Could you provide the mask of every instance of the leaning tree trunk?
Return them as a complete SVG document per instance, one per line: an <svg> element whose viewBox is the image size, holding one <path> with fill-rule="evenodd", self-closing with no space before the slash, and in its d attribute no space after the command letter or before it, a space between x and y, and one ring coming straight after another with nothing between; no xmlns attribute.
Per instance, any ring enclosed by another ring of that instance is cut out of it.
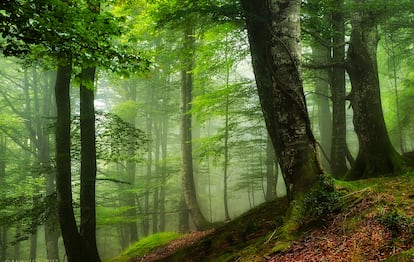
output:
<svg viewBox="0 0 414 262"><path fill-rule="evenodd" d="M359 152L355 163L347 174L345 178L351 180L359 179L397 172L401 169L402 164L400 155L396 152L391 143L386 129L381 102L376 53L378 41L377 28L375 17L368 12L361 11L354 14L352 18L352 28L348 58L347 69L352 85L352 90L349 96L354 113L353 119L355 131L358 137L359 145Z"/></svg>
<svg viewBox="0 0 414 262"><path fill-rule="evenodd" d="M183 67L181 71L182 82L181 85L181 134L182 160L183 172L182 183L185 202L189 210L192 219L197 229L205 229L209 224L202 213L198 203L195 183L194 178L192 146L192 134L191 130L192 126L192 116L190 112L191 108L193 83L193 76L192 69L193 71L194 50L195 40L193 36L193 30L190 24L188 25L184 32L183 59Z"/></svg>
<svg viewBox="0 0 414 262"><path fill-rule="evenodd" d="M272 140L287 187L289 197L292 201L286 216L285 225L283 229L284 236L288 238L295 235L300 225L304 207L303 202L305 196L317 183L318 177L323 171L320 164L315 141L312 133L299 70L300 58L300 7L301 1L295 0L273 0L269 1L263 0L259 1L241 0L245 12L254 69L260 80L256 82L268 130ZM263 66L267 66L266 75L272 79L261 79L264 74L259 72ZM257 33L256 30L267 31L266 33ZM268 82L272 85L263 85ZM257 62L264 62L264 65Z"/></svg>

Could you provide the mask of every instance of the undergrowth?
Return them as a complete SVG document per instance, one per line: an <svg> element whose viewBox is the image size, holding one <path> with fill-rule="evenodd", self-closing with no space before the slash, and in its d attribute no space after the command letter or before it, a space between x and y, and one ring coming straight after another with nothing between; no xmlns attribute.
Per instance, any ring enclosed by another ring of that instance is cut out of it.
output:
<svg viewBox="0 0 414 262"><path fill-rule="evenodd" d="M323 176L321 175L318 180L318 187L307 195L304 201L306 208L306 218L312 220L330 217L331 214L338 209L339 198L341 194L334 188L334 180L329 176Z"/></svg>

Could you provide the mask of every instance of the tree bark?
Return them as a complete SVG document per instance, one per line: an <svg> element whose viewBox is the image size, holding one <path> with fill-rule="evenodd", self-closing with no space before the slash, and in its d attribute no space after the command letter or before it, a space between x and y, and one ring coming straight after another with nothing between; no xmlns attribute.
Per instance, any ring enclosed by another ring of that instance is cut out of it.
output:
<svg viewBox="0 0 414 262"><path fill-rule="evenodd" d="M179 203L179 210L178 217L179 215L178 221L179 219L178 231L181 233L185 233L189 232L190 228L190 223L189 219L190 215L189 210L187 206L184 194L186 193L182 192L181 195Z"/></svg>
<svg viewBox="0 0 414 262"><path fill-rule="evenodd" d="M346 117L345 104L346 100L345 87L345 68L335 67L332 70L331 88L332 100L332 135L331 158L331 173L336 177L343 177L348 169L346 163L347 146L346 141ZM344 0L335 0L333 4L337 5L332 14L332 23L333 31L332 42L333 46L332 51L332 63L343 63L345 59L345 31L343 10Z"/></svg>
<svg viewBox="0 0 414 262"><path fill-rule="evenodd" d="M402 166L402 159L392 146L386 129L381 102L376 53L377 53L377 45L379 40L377 32L377 24L375 15L367 11L360 11L353 14L351 19L352 27L350 43L348 54L347 70L352 84L352 90L349 96L354 113L353 123L359 142L359 152L355 163L347 174L345 178L349 180L359 179L378 176L389 173L396 173L400 171Z"/></svg>
<svg viewBox="0 0 414 262"><path fill-rule="evenodd" d="M67 258L69 262L76 262L81 261L81 243L73 210L73 206L71 178L70 131L70 91L69 93L72 68L71 56L67 54L61 54L58 60L59 64L57 74L55 88L55 95L57 112L56 127L56 186L57 192L58 214L63 240L66 251Z"/></svg>
<svg viewBox="0 0 414 262"><path fill-rule="evenodd" d="M194 32L192 26L188 24L184 32L184 39L183 52L184 50L183 66L181 73L181 133L182 162L183 170L182 183L185 201L190 213L192 219L197 229L200 230L207 228L209 224L202 213L198 204L196 188L194 178L192 144L192 135L191 131L192 125L192 117L190 112L191 108L193 83L193 75L192 71L194 66L194 50L195 40L193 36Z"/></svg>
<svg viewBox="0 0 414 262"><path fill-rule="evenodd" d="M273 147L271 140L269 136L267 136L266 143L266 182L267 180L266 187L265 200L267 201L271 201L275 200L277 196L276 192L277 178L275 170L275 155Z"/></svg>
<svg viewBox="0 0 414 262"><path fill-rule="evenodd" d="M80 96L80 122L81 144L81 177L80 200L80 213L81 217L80 228L80 234L83 241L82 252L82 256L89 261L100 261L96 243L96 201L95 197L96 189L96 155L95 122L94 97L94 83L96 67L86 67L82 69L81 75Z"/></svg>
<svg viewBox="0 0 414 262"><path fill-rule="evenodd" d="M282 232L287 239L294 236L301 223L301 215L304 208L303 201L306 194L317 184L318 176L323 173L319 160L316 143L312 133L305 100L299 66L300 62L300 0L285 0L257 1L241 0L245 13L254 70L259 80L256 80L259 95L267 126L287 187L288 195L291 203L286 215L285 225ZM267 66L266 74L260 71Z"/></svg>
<svg viewBox="0 0 414 262"><path fill-rule="evenodd" d="M265 65L268 65L268 72L271 79L266 81L270 86L261 83L257 84L268 129L284 176L290 192L291 198L297 193L305 191L314 183L318 174L322 173L316 149L316 143L311 130L299 69L300 59L300 51L298 43L300 42L300 22L299 18L300 6L300 1L270 1L270 5L266 6L266 1L255 1L255 3L243 0L242 3L247 13L246 17L250 43L252 43L251 51L254 55L259 45L263 48ZM261 28L267 28L268 33L263 38L255 38L254 31L261 19L265 19L261 24ZM256 61L252 63L254 67L258 67L255 72L262 68ZM265 98L264 94L271 96Z"/></svg>

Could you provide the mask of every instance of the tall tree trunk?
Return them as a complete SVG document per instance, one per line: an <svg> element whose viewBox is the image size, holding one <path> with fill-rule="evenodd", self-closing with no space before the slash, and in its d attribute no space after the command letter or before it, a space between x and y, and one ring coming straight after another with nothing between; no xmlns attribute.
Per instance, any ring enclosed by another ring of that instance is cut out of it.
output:
<svg viewBox="0 0 414 262"><path fill-rule="evenodd" d="M96 201L95 197L96 193L96 155L95 122L94 97L94 83L96 67L86 67L82 69L81 75L80 96L80 122L81 144L81 177L80 200L80 213L81 217L80 228L80 234L83 241L82 252L82 256L89 261L101 261L98 252L96 242Z"/></svg>
<svg viewBox="0 0 414 262"><path fill-rule="evenodd" d="M144 208L144 212L142 222L143 230L143 234L144 236L148 236L150 231L149 212L150 207L149 199L150 201L150 190L152 175L152 163L153 161L152 150L153 122L151 114L147 114L146 118L147 134L149 138L147 144L147 150L148 148L146 167L147 167L145 181L145 185ZM151 93L150 98L152 102L153 100L153 91L152 88L150 91Z"/></svg>
<svg viewBox="0 0 414 262"><path fill-rule="evenodd" d="M76 262L81 261L81 243L74 214L73 207L72 189L71 180L71 166L70 143L71 139L70 134L70 124L71 120L70 115L70 84L72 68L71 56L67 54L61 54L58 60L59 62L57 73L55 88L55 95L57 112L56 127L56 186L57 192L58 214L63 240L66 251L67 258L69 262Z"/></svg>
<svg viewBox="0 0 414 262"><path fill-rule="evenodd" d="M346 163L347 146L346 141L346 121L345 102L346 98L345 91L345 68L334 67L332 70L331 91L332 101L332 135L331 158L331 173L336 177L343 177L348 169ZM332 42L333 46L332 51L332 63L344 63L345 57L345 31L343 10L344 0L333 0L333 2L336 7L332 14L332 25L333 31Z"/></svg>
<svg viewBox="0 0 414 262"><path fill-rule="evenodd" d="M258 1L240 0L245 11L254 70L259 76L257 86L267 126L287 187L289 197L292 201L286 215L285 225L283 229L284 236L288 238L295 235L301 223L301 215L304 208L303 201L305 196L317 183L319 174L323 173L319 160L316 143L312 133L305 100L299 66L300 62L300 7L301 2L297 0L282 0ZM257 62L263 62L267 67L267 75L270 79L261 80L264 74L259 72L264 67ZM257 34L256 30L265 31ZM258 46L264 49L258 51Z"/></svg>
<svg viewBox="0 0 414 262"><path fill-rule="evenodd" d="M37 257L37 244L38 236L37 227L34 232L31 234L30 239L30 248L29 261L36 261Z"/></svg>
<svg viewBox="0 0 414 262"><path fill-rule="evenodd" d="M355 131L358 137L359 145L359 152L355 163L345 177L351 180L372 177L380 175L399 172L402 167L402 159L392 146L386 129L381 102L377 63L377 45L379 40L377 32L377 28L376 15L366 11L360 11L353 14L351 19L352 27L350 45L348 52L348 58L347 69L352 85L352 90L349 96L354 113L353 119Z"/></svg>
<svg viewBox="0 0 414 262"><path fill-rule="evenodd" d="M193 29L191 25L187 25L184 34L184 41L183 50L185 55L182 62L183 66L181 73L181 133L182 162L183 170L182 182L185 201L197 230L205 229L209 224L202 213L198 204L196 188L194 178L192 144L192 136L191 132L192 122L192 117L190 112L191 108L193 83L193 75L192 71L194 67L194 56L195 42Z"/></svg>
<svg viewBox="0 0 414 262"><path fill-rule="evenodd" d="M1 133L0 136L0 184L3 185L5 184L6 170L6 148L7 146L5 137ZM7 227L6 225L2 225L1 227L0 225L0 261L6 261L6 255L8 242L7 237ZM0 190L0 198L4 200L5 194L4 190Z"/></svg>
<svg viewBox="0 0 414 262"><path fill-rule="evenodd" d="M162 116L161 139L161 156L162 160L160 174L160 186L159 209L160 213L159 220L159 231L164 232L166 229L166 217L165 210L166 190L167 168L167 146L168 138L167 140L168 124L168 119L167 112L168 111L164 110L165 115ZM166 109L165 103L164 101L163 108Z"/></svg>
<svg viewBox="0 0 414 262"><path fill-rule="evenodd" d="M81 148L81 163L80 178L81 182L80 189L80 234L82 241L81 251L84 261L97 262L101 261L97 248L96 229L96 175L97 171L95 125L94 92L94 85L96 70L96 66L90 65L91 61L87 61L82 65L80 91L80 126ZM100 0L87 0L88 9L95 15L99 15L100 11Z"/></svg>
<svg viewBox="0 0 414 262"><path fill-rule="evenodd" d="M159 187L161 168L161 159L160 161L161 145L161 121L159 116L156 116L155 119L154 127L155 137L155 153L154 157L155 167L154 185L153 200L153 212L152 219L153 227L152 225L153 233L157 233L158 232L159 204Z"/></svg>
<svg viewBox="0 0 414 262"><path fill-rule="evenodd" d="M127 224L129 239L129 244L135 243L138 239L138 229L136 220L137 218L137 207L136 209L137 204L135 200L135 193L131 192L127 192L125 196L126 205L129 207L127 213L127 217L132 220ZM126 169L128 181L131 184L128 186L134 187L136 178L136 164L135 160L131 159L131 160L126 161ZM137 98L137 87L135 82L131 81L128 87L128 98L134 102L136 102ZM135 111L131 114L131 118L127 120L134 128L136 125L136 117L137 113ZM136 152L135 146L129 147L129 152L130 156L135 156Z"/></svg>
<svg viewBox="0 0 414 262"><path fill-rule="evenodd" d="M40 123L36 121L38 117L33 117L32 112L32 100L29 89L29 81L28 70L26 67L24 70L24 88L25 104L24 115L26 120L25 122L30 134L29 138L28 147L33 148L36 153L36 145L38 145L37 140L39 135L38 130L33 127L33 121L37 127ZM31 227L30 243L30 247L29 260L36 260L37 252L37 233L38 229L37 222L33 220ZM35 70L33 70L33 85L32 85L34 97L35 112L40 112L39 108L38 97L38 91L37 74ZM31 154L26 151L24 163L31 163ZM32 197L33 205L37 204L38 200L36 197ZM37 186L34 190L35 194L39 192ZM39 158L38 153L35 157Z"/></svg>
<svg viewBox="0 0 414 262"><path fill-rule="evenodd" d="M51 103L52 91L51 84L55 78L55 73L48 72L45 77L45 82L43 93L43 114L46 118L42 120L42 139L40 143L41 150L40 151L40 161L46 174L46 194L48 199L52 205L57 202L56 196L55 179L56 175L55 170L51 165L49 131L45 128L50 125L49 120L44 120L51 116ZM45 225L45 240L47 259L51 261L59 261L59 254L58 239L60 235L58 228L58 219L57 214L52 207L52 210L46 220Z"/></svg>
<svg viewBox="0 0 414 262"><path fill-rule="evenodd" d="M326 69L324 70L318 70L314 80L315 86L316 100L318 111L318 121L320 140L320 146L323 153L323 156L321 160L323 165L325 169L330 170L330 160L332 136L332 119L330 105L329 82L329 73ZM315 41L311 44L312 50L312 57L313 61L317 64L328 64L330 57L330 49L322 46L322 45Z"/></svg>

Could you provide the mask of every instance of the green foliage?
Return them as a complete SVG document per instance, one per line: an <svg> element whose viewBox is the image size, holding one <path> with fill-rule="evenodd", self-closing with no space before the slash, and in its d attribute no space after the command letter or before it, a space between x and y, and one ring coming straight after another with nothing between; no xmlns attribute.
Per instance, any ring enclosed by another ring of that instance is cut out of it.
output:
<svg viewBox="0 0 414 262"><path fill-rule="evenodd" d="M123 120L119 116L110 113L96 112L96 146L97 158L109 162L113 162L125 160L138 161L142 159L142 155L147 139L146 134L141 130L132 126L131 124ZM79 159L80 155L80 142L79 117L75 117L73 121L72 140L72 151L73 159ZM132 151L134 154L130 155ZM141 148L141 154L139 151Z"/></svg>
<svg viewBox="0 0 414 262"><path fill-rule="evenodd" d="M393 255L385 260L385 262L412 262L414 259L414 247L413 247L409 249L400 253Z"/></svg>
<svg viewBox="0 0 414 262"><path fill-rule="evenodd" d="M243 20L241 7L239 1L235 0L231 0L223 1L219 0L207 1L193 1L189 0L181 1L174 0L174 1L163 0L161 1L149 1L155 4L151 14L160 25L165 25L169 23L177 25L178 24L184 25L189 17L202 17L211 21L220 22L229 22L229 21L240 24Z"/></svg>
<svg viewBox="0 0 414 262"><path fill-rule="evenodd" d="M0 226L4 226L11 227L16 225L20 225L21 230L14 238L11 242L12 245L28 239L32 233L36 231L37 227L45 224L46 221L56 221L57 207L56 194L45 196L42 194L36 193L38 194L20 192L0 199Z"/></svg>
<svg viewBox="0 0 414 262"><path fill-rule="evenodd" d="M305 198L304 203L306 207L306 213L307 218L312 219L321 219L326 218L330 215L337 210L337 205L339 202L340 193L334 188L334 180L329 176L324 175L320 175L318 179L317 185L316 189L311 191Z"/></svg>
<svg viewBox="0 0 414 262"><path fill-rule="evenodd" d="M380 222L392 232L393 237L397 237L402 234L410 234L414 233L414 218L405 216L405 215L401 213L397 210L393 210L389 211L382 212L384 213L379 216L379 218Z"/></svg>
<svg viewBox="0 0 414 262"><path fill-rule="evenodd" d="M116 72L137 72L145 70L149 67L149 61L136 51L129 45L115 42L116 38L121 36L126 30L122 23L126 20L122 17L115 17L111 12L97 10L93 8L85 1L31 0L12 0L0 3L0 32L2 36L0 47L6 56L18 56L29 62L38 61L46 56L55 58L62 54L72 54L74 65L82 66L85 62L90 66L100 66Z"/></svg>
<svg viewBox="0 0 414 262"><path fill-rule="evenodd" d="M181 235L177 233L173 232L163 232L154 234L144 238L134 244L115 258L110 261L113 262L119 262L132 261L137 257L142 256L157 248L164 246L171 241L180 237Z"/></svg>

